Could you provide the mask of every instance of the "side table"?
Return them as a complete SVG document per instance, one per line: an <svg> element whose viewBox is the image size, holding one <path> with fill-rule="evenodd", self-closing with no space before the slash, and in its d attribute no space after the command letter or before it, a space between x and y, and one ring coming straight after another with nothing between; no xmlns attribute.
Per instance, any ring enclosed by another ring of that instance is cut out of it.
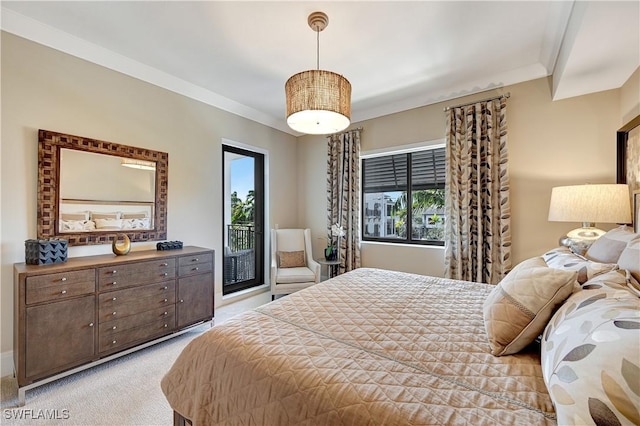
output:
<svg viewBox="0 0 640 426"><path fill-rule="evenodd" d="M318 259L316 260L320 265L328 267L327 268L327 274L328 278L332 278L338 275L339 273L339 269L341 262L340 260L334 260Z"/></svg>

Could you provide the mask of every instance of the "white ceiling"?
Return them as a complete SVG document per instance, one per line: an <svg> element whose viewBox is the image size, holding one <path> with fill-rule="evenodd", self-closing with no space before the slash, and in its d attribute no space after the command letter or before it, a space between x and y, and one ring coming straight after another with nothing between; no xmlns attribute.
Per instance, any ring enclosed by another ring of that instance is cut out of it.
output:
<svg viewBox="0 0 640 426"><path fill-rule="evenodd" d="M620 87L640 65L640 1L579 1L347 1L194 1L131 1L109 2L87 1L1 1L1 27L6 31L121 72L295 135L286 125L284 83L292 74L316 67L316 33L307 26L307 16L317 9L329 14L329 25L320 35L320 68L343 74L352 84L352 118L355 122L542 77L553 75L552 99L556 100Z"/></svg>

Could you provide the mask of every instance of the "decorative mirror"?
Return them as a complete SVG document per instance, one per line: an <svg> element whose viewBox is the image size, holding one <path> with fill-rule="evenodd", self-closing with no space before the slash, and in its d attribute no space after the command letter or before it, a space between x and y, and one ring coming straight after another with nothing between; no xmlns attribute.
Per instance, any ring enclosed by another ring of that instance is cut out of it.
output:
<svg viewBox="0 0 640 426"><path fill-rule="evenodd" d="M39 129L38 168L38 218L37 231L39 239L60 238L68 240L69 245L111 244L117 234L124 233L134 242L166 239L168 172L168 153L161 152Z"/></svg>

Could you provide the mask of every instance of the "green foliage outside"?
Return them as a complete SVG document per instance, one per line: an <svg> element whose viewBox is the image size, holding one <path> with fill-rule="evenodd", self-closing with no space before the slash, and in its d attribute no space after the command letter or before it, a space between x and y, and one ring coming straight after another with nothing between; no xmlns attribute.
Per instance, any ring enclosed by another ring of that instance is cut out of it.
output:
<svg viewBox="0 0 640 426"><path fill-rule="evenodd" d="M253 224L255 215L255 194L253 190L250 190L245 201L238 197L236 190L231 195L231 224Z"/></svg>
<svg viewBox="0 0 640 426"><path fill-rule="evenodd" d="M426 228L422 222L422 212L428 209L439 209L444 207L445 203L445 196L444 189L431 189L427 190L417 190L412 192L412 215L414 223L412 231L412 238L414 239L443 241L444 237L444 228L441 226L430 228ZM398 218L395 223L396 229L396 234L402 238L406 238L407 202L407 193L403 192L397 199L393 207L393 214ZM442 224L442 220L436 213L428 218L428 224L433 225Z"/></svg>

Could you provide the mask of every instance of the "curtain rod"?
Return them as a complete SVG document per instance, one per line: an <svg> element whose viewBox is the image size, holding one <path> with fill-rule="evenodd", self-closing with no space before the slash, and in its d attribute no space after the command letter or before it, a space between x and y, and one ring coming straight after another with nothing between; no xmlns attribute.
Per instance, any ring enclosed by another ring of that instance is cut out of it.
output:
<svg viewBox="0 0 640 426"><path fill-rule="evenodd" d="M338 135L354 131L362 131L364 130L362 126L360 127L355 128L340 132L329 135L326 136L329 137L332 135Z"/></svg>
<svg viewBox="0 0 640 426"><path fill-rule="evenodd" d="M463 104L452 106L447 106L442 110L447 111L453 108L456 108L470 105L481 102L484 102L497 99L505 98L509 98L510 96L510 92L505 93L505 94L489 98L479 100L470 102Z"/></svg>

